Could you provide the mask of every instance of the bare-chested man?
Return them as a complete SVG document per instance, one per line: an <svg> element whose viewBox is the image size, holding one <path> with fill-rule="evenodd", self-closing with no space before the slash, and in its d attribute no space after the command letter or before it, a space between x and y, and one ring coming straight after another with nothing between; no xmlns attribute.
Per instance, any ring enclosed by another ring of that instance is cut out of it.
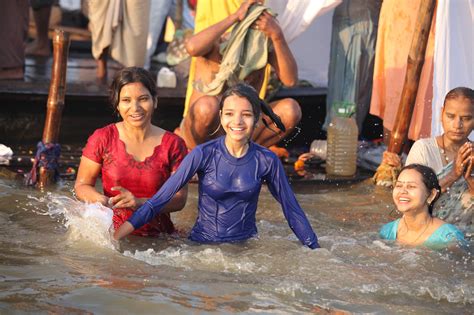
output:
<svg viewBox="0 0 474 315"><path fill-rule="evenodd" d="M255 3L261 3L261 0L250 0L244 2L237 11L219 22L194 35L187 43L186 48L191 56L196 57L195 68L195 81L201 81L205 84L210 83L218 71L222 57L219 52L219 46L222 41L223 36L230 27L244 19L250 6ZM183 119L180 130L180 134L184 139L190 149L218 135L215 131L219 128L219 96L210 96L193 89L189 104L190 106L187 114ZM282 83L286 86L294 86L298 79L296 62L290 50L279 25L275 18L265 10L254 23L252 27L264 33L272 41L273 49L269 54L268 59ZM269 147L277 143L291 132L301 119L301 110L298 103L293 99L287 98L270 103L273 110L281 119L286 128L286 132L282 132L272 125L270 130L260 123L253 136L254 141L264 146ZM254 72L244 80L259 91L263 85L265 68ZM266 121L271 122L267 117Z"/></svg>

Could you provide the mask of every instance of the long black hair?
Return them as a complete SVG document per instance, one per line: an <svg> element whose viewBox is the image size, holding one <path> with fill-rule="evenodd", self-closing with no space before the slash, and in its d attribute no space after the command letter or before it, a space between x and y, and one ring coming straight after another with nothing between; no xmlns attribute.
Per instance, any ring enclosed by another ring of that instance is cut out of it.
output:
<svg viewBox="0 0 474 315"><path fill-rule="evenodd" d="M149 92L154 102L156 102L157 98L157 87L156 82L153 75L148 71L142 68L138 67L128 67L122 69L116 73L110 87L109 93L109 97L110 103L115 113L117 112L117 107L119 103L121 89L126 85L132 83L141 83Z"/></svg>
<svg viewBox="0 0 474 315"><path fill-rule="evenodd" d="M430 195L433 189L437 189L437 193L435 197L428 206L429 214L432 215L433 210L435 201L439 198L441 192L441 188L436 174L432 168L427 166L414 163L416 164L410 164L403 167L400 172L398 176L405 170L409 170L412 169L416 171L421 175L423 184Z"/></svg>
<svg viewBox="0 0 474 315"><path fill-rule="evenodd" d="M285 133L286 129L279 116L275 114L269 105L259 97L258 92L251 86L245 83L239 83L227 89L223 94L219 105L221 110L222 110L225 99L230 96L235 95L242 97L248 100L252 107L252 110L257 122L260 117L262 112L271 119L278 129L279 129ZM268 122L266 120L262 119L263 122L266 127L269 128Z"/></svg>

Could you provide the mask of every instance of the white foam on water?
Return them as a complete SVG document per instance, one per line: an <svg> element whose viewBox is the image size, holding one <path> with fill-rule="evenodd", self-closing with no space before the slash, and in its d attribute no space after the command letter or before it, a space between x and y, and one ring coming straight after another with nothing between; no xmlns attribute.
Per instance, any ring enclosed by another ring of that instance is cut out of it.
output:
<svg viewBox="0 0 474 315"><path fill-rule="evenodd" d="M275 287L275 291L279 293L285 294L294 297L301 293L308 294L312 293L312 291L307 288L305 288L303 284L301 282L297 282L288 280L285 280L281 282Z"/></svg>
<svg viewBox="0 0 474 315"><path fill-rule="evenodd" d="M109 230L112 225L113 210L98 203L94 203L90 204L78 201L68 197L49 193L41 197L28 196L29 199L42 204L46 204L47 210L40 206L30 203L29 205L34 213L42 215L47 215L54 219L58 220L62 225L68 229L68 240L73 242L82 241L87 241L99 246L113 249L115 248L112 241Z"/></svg>
<svg viewBox="0 0 474 315"><path fill-rule="evenodd" d="M257 266L255 262L251 261L248 257L236 256L225 253L219 248L206 248L196 252L195 247L191 247L185 244L175 247L170 247L164 250L156 251L151 248L144 251L135 251L134 253L125 250L124 255L135 259L140 260L152 265L167 265L175 267L183 268L187 270L195 270L216 271L228 273L251 273L264 271L264 268Z"/></svg>
<svg viewBox="0 0 474 315"><path fill-rule="evenodd" d="M372 242L373 245L379 248L384 250L389 251L393 250L393 247L389 246L384 242L380 240L376 240Z"/></svg>

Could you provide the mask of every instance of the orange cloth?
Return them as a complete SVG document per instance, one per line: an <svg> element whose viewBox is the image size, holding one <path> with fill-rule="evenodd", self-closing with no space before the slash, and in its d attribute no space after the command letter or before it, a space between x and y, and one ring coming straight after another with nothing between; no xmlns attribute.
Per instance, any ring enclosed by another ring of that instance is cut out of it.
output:
<svg viewBox="0 0 474 315"><path fill-rule="evenodd" d="M379 21L375 60L372 95L370 113L383 119L383 126L389 130L393 130L397 112L401 97L407 68L407 61L421 0L384 0L382 6ZM435 17L433 17L421 75L413 114L408 135L410 139L415 140L431 136L431 127L433 88L433 68Z"/></svg>

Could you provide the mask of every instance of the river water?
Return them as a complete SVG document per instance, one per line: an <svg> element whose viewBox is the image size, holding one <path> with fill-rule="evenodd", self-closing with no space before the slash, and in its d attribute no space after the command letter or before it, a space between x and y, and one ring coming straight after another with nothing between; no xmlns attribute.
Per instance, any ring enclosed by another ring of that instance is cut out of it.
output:
<svg viewBox="0 0 474 315"><path fill-rule="evenodd" d="M324 313L328 310L358 313L466 314L472 312L474 299L474 268L469 254L454 254L402 247L379 239L377 232L382 223L392 220L390 191L364 183L344 187L296 186L297 198L306 212L323 248L313 251L300 245L288 226L279 207L267 190L263 189L257 214L259 237L239 244L201 245L190 242L186 237L196 218L197 186L191 183L188 202L184 210L172 216L180 232L176 235L153 238L131 237L121 242L118 250L110 241L106 224L108 212L98 205L86 205L74 200L71 181L63 181L47 192L24 187L16 180L0 179L0 313L98 313L132 314L247 313L281 314Z"/></svg>

